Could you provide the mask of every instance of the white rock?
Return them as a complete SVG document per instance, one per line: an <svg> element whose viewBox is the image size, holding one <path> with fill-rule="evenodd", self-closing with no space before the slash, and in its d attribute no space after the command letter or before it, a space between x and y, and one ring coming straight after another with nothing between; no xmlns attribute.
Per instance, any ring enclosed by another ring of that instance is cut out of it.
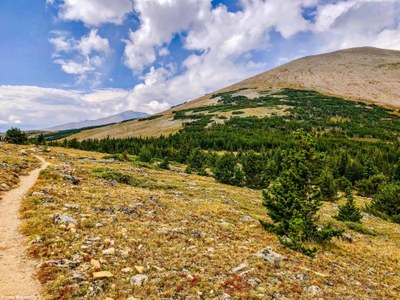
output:
<svg viewBox="0 0 400 300"><path fill-rule="evenodd" d="M247 263L243 263L238 266L232 269L231 272L236 273L248 267L250 265Z"/></svg>
<svg viewBox="0 0 400 300"><path fill-rule="evenodd" d="M110 249L106 249L101 252L105 255L115 255L115 248L108 248Z"/></svg>
<svg viewBox="0 0 400 300"><path fill-rule="evenodd" d="M148 280L148 276L141 274L139 274L132 277L131 276L130 283L133 285L139 286L143 286Z"/></svg>
<svg viewBox="0 0 400 300"><path fill-rule="evenodd" d="M260 257L277 267L279 266L281 260L286 260L286 257L275 252L273 250L271 247L266 247L268 248L265 248L256 253L256 257Z"/></svg>

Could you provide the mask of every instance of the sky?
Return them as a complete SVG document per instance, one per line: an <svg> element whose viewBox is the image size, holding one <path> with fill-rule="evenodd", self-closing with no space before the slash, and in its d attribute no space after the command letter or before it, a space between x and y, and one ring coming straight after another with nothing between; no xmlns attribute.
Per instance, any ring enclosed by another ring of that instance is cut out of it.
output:
<svg viewBox="0 0 400 300"><path fill-rule="evenodd" d="M129 110L156 113L183 102L191 100L300 57L360 46L370 46L389 49L400 50L400 0L33 0L0 0L0 132L15 126L22 129L41 129L69 122L103 117Z"/></svg>

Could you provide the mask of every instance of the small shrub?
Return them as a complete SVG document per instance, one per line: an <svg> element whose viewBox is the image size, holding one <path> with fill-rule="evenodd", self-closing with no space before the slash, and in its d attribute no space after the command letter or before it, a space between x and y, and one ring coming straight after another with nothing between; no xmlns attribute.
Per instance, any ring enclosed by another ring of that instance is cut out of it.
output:
<svg viewBox="0 0 400 300"><path fill-rule="evenodd" d="M371 197L377 193L380 186L385 183L389 180L385 175L381 174L377 174L367 178L369 179L364 179L357 181L355 186L361 196Z"/></svg>
<svg viewBox="0 0 400 300"><path fill-rule="evenodd" d="M389 219L397 223L400 223L400 182L393 182L382 186L379 190L377 194L374 198L371 204L367 209L370 212L375 215Z"/></svg>
<svg viewBox="0 0 400 300"><path fill-rule="evenodd" d="M347 188L346 192L346 196L347 200L345 205L343 205L339 206L339 212L337 216L335 216L336 219L340 221L346 221L355 222L359 223L361 221L362 217L360 209L356 207L351 190Z"/></svg>
<svg viewBox="0 0 400 300"><path fill-rule="evenodd" d="M160 168L163 169L168 170L170 169L169 165L169 161L168 157L165 157L161 162L159 165Z"/></svg>

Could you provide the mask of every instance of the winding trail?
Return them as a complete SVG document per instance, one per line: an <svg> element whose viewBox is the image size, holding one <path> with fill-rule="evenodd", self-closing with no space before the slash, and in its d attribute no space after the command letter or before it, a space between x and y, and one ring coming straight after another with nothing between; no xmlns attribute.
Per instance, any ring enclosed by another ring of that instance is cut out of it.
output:
<svg viewBox="0 0 400 300"><path fill-rule="evenodd" d="M21 222L19 218L19 211L22 199L29 190L35 183L38 178L40 171L44 169L49 165L43 158L36 156L42 163L41 167L32 171L28 176L21 177L19 187L5 193L0 200L0 299L18 299L18 296L28 299L35 299L39 297L40 283L34 278L35 270L35 263L26 256L26 237L19 232Z"/></svg>

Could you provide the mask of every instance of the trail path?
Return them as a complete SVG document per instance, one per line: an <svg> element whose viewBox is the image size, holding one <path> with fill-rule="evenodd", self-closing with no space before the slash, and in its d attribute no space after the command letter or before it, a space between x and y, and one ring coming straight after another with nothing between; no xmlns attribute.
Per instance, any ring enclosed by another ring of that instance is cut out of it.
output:
<svg viewBox="0 0 400 300"><path fill-rule="evenodd" d="M32 171L28 176L21 177L20 183L19 187L5 193L0 200L0 299L11 299L23 296L27 299L34 299L39 297L39 292L40 284L33 276L35 272L35 263L26 257L26 252L25 237L19 231L19 227L21 223L19 216L19 211L21 202L24 196L35 183L39 175L40 171L46 168L48 164L43 158L36 156L42 163L41 167ZM7 296L15 296L13 297L5 297Z"/></svg>

